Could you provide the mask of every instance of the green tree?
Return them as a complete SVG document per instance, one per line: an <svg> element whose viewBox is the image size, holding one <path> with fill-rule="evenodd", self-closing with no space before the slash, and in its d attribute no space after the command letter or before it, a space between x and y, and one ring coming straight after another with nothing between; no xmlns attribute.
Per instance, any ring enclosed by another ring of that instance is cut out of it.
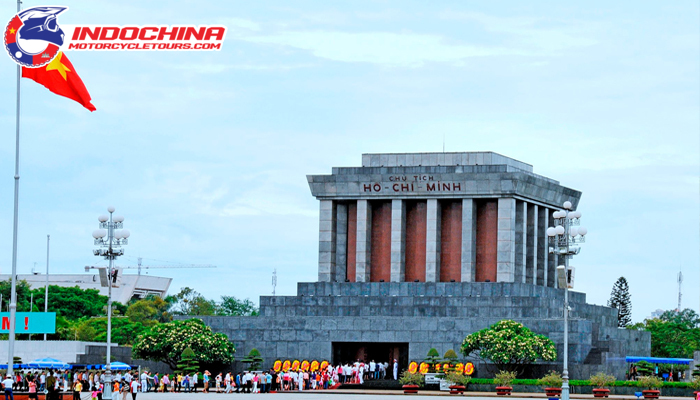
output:
<svg viewBox="0 0 700 400"><path fill-rule="evenodd" d="M175 300L170 309L170 312L175 315L197 315L204 316L215 315L217 311L217 305L215 301L207 299L198 292L193 289L188 287L181 288L180 292L174 296Z"/></svg>
<svg viewBox="0 0 700 400"><path fill-rule="evenodd" d="M221 296L221 302L218 307L217 315L236 316L255 316L259 315L259 310L252 301L248 299L240 300L232 296Z"/></svg>
<svg viewBox="0 0 700 400"><path fill-rule="evenodd" d="M171 368L176 369L182 353L188 346L194 351L196 360L202 364L219 365L230 364L234 358L235 349L233 345L224 334L212 332L211 328L205 325L200 319L193 318L185 321L174 321L153 326L138 337L133 346L133 353L136 358L166 362Z"/></svg>
<svg viewBox="0 0 700 400"><path fill-rule="evenodd" d="M112 316L112 342L122 345L132 345L140 335L148 329L142 324L137 322L132 322L128 317L120 316ZM84 323L92 327L95 331L94 341L101 342L106 342L107 332L107 318L104 317L86 319Z"/></svg>
<svg viewBox="0 0 700 400"><path fill-rule="evenodd" d="M71 320L76 320L82 317L89 317L105 315L106 313L107 296L100 295L98 290L94 289L82 289L77 286L71 287L64 287L53 285L49 285L49 305L48 310L51 312L56 312L57 316L61 316ZM43 311L44 305L45 287L38 287L31 291L34 295L35 311L37 308Z"/></svg>
<svg viewBox="0 0 700 400"><path fill-rule="evenodd" d="M161 298L157 296L149 296L149 297L135 301L128 306L125 315L131 320L129 321L140 323L148 327L152 326L158 323L168 322L172 320L172 316L168 311L171 305Z"/></svg>
<svg viewBox="0 0 700 400"><path fill-rule="evenodd" d="M631 313L632 309L631 300L628 283L625 277L620 277L615 283L611 292L611 296L608 302L608 307L616 308L618 311L618 327L625 327L631 323Z"/></svg>
<svg viewBox="0 0 700 400"><path fill-rule="evenodd" d="M496 365L499 370L521 373L525 366L538 360L555 361L557 356L555 344L546 336L533 333L530 329L519 323L511 320L502 320L496 324L467 336L462 343L461 351L466 357L477 352L479 357Z"/></svg>
<svg viewBox="0 0 700 400"><path fill-rule="evenodd" d="M628 328L638 330L645 330L651 332L651 356L656 357L685 358L692 358L694 351L700 350L700 318L692 309L686 309L679 312L674 310L666 311L658 318L647 319L642 323L632 325Z"/></svg>
<svg viewBox="0 0 700 400"><path fill-rule="evenodd" d="M259 351L255 348L253 348L246 357L241 360L243 362L248 364L248 371L256 371L264 361Z"/></svg>
<svg viewBox="0 0 700 400"><path fill-rule="evenodd" d="M195 358L195 354L193 350L188 346L181 354L180 361L177 365L178 371L185 374L189 374L196 373L199 368L198 362Z"/></svg>
<svg viewBox="0 0 700 400"><path fill-rule="evenodd" d="M17 311L30 311L30 304L31 290L29 284L24 280L18 280L16 283L16 291ZM10 298L11 294L11 278L6 281L0 281L0 293L2 296L2 311L5 312L9 311ZM43 301L42 304L42 310L43 308ZM35 307L36 309L36 302Z"/></svg>
<svg viewBox="0 0 700 400"><path fill-rule="evenodd" d="M95 337L97 336L97 332L95 328L85 321L78 325L76 331L77 340L90 342L95 341Z"/></svg>

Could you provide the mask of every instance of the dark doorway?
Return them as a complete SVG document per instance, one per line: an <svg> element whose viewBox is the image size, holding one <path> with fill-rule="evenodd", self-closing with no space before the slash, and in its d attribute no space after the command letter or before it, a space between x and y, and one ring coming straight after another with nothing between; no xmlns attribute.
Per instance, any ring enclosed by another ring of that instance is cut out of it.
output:
<svg viewBox="0 0 700 400"><path fill-rule="evenodd" d="M376 362L387 362L393 366L393 359L398 359L399 371L406 369L409 363L408 358L409 347L408 343L391 343L369 342L333 342L332 347L333 355L332 362L334 366L343 363L351 363L357 361L368 363L372 360ZM387 376L390 376L392 366L387 372Z"/></svg>

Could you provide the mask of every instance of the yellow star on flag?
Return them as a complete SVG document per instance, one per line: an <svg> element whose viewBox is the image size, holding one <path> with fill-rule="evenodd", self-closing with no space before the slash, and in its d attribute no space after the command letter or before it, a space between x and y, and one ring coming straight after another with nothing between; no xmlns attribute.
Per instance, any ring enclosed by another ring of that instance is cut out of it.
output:
<svg viewBox="0 0 700 400"><path fill-rule="evenodd" d="M62 52L59 52L55 58L47 65L46 70L46 71L57 70L63 78L65 80L67 80L67 76L66 72L70 72L71 70L61 63Z"/></svg>
<svg viewBox="0 0 700 400"><path fill-rule="evenodd" d="M16 32L14 28L10 28L10 34L14 34Z"/></svg>

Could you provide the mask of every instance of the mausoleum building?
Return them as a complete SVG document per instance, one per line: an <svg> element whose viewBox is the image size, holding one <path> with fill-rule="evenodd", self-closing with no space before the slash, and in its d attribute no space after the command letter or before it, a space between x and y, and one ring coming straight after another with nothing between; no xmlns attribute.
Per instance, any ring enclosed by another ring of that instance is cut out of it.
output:
<svg viewBox="0 0 700 400"><path fill-rule="evenodd" d="M361 167L335 167L331 174L306 176L312 193L320 202L318 282L298 283L297 296L261 296L259 317L202 317L213 330L227 334L241 356L257 347L268 368L276 359L327 360L335 364L358 359L382 361L397 358L404 369L410 361L423 359L431 347L442 353L450 349L458 351L465 336L505 319L513 319L556 342L559 362L540 366L542 370L561 367L563 344L563 289L557 288L556 259L549 254L546 228L553 225L552 213L568 200L577 208L582 193L533 172L533 166L492 152L457 153L363 154ZM617 309L587 304L585 293L570 292L569 353L571 378L584 379L601 369L619 375L625 370L625 355L650 355L650 333L617 328ZM487 370L477 364L477 375L488 376Z"/></svg>

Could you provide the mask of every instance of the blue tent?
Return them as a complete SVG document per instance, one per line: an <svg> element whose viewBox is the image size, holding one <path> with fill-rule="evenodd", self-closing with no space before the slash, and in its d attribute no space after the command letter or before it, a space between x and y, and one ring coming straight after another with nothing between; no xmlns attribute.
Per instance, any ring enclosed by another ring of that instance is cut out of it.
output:
<svg viewBox="0 0 700 400"><path fill-rule="evenodd" d="M27 364L13 364L13 369L21 369L30 368ZM7 369L8 365L9 364L0 364L0 369Z"/></svg>
<svg viewBox="0 0 700 400"><path fill-rule="evenodd" d="M689 365L693 361L692 359L670 358L645 357L644 357L626 356L626 363L636 363L641 361L645 361L654 364L672 364Z"/></svg>
<svg viewBox="0 0 700 400"><path fill-rule="evenodd" d="M52 358L43 358L28 362L27 364L30 368L47 369L51 368L52 369L70 369L71 365L59 360Z"/></svg>

